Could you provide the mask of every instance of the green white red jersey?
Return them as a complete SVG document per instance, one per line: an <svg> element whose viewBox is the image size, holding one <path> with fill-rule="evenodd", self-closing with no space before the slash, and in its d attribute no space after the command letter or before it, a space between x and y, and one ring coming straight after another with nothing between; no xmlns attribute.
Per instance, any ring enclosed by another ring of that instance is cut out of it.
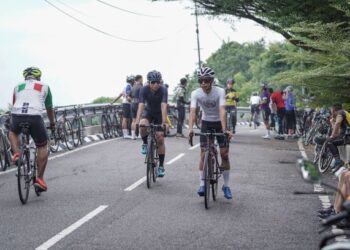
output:
<svg viewBox="0 0 350 250"><path fill-rule="evenodd" d="M13 107L11 112L12 114L31 115L38 115L42 116L44 108L52 108L53 104L52 103L52 97L51 92L49 86L44 84L37 80L31 79L23 82L19 84L14 88L13 97Z"/></svg>

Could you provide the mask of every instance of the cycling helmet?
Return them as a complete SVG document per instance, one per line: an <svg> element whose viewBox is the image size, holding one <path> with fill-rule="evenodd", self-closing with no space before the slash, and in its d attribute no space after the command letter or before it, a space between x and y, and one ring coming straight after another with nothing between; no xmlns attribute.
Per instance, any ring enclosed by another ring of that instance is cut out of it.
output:
<svg viewBox="0 0 350 250"><path fill-rule="evenodd" d="M154 81L160 81L162 80L162 76L161 73L155 70L151 71L147 74L147 80L151 82Z"/></svg>
<svg viewBox="0 0 350 250"><path fill-rule="evenodd" d="M128 77L127 75L126 81L129 83L133 82L135 80L135 76L133 75L129 75Z"/></svg>
<svg viewBox="0 0 350 250"><path fill-rule="evenodd" d="M23 72L23 76L25 79L34 78L37 80L40 80L42 74L40 69L36 67L30 67L26 68Z"/></svg>
<svg viewBox="0 0 350 250"><path fill-rule="evenodd" d="M235 82L235 80L230 78L226 80L228 81L225 83L230 84L234 84Z"/></svg>
<svg viewBox="0 0 350 250"><path fill-rule="evenodd" d="M168 90L169 86L167 83L166 83L165 82L164 87L166 87Z"/></svg>
<svg viewBox="0 0 350 250"><path fill-rule="evenodd" d="M197 74L198 78L201 78L205 77L214 78L215 74L215 73L211 68L207 67L203 67L199 69L198 68Z"/></svg>

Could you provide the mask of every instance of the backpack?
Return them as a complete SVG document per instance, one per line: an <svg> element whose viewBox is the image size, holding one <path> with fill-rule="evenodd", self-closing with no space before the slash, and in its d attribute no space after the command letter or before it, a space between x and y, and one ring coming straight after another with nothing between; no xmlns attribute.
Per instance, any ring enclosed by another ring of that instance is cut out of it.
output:
<svg viewBox="0 0 350 250"><path fill-rule="evenodd" d="M347 122L347 126L350 127L350 113L344 110L346 122Z"/></svg>

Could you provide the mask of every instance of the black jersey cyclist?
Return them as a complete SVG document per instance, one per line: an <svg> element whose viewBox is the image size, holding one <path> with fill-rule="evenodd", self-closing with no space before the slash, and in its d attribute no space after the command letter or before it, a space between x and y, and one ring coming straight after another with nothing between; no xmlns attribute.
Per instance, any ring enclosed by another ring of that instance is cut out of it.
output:
<svg viewBox="0 0 350 250"><path fill-rule="evenodd" d="M137 113L136 124L143 125L148 125L151 123L160 125L164 126L166 124L167 110L167 102L168 96L167 89L163 86L161 86L162 76L160 72L153 70L155 71L150 71L147 75L148 84L140 89L139 102L138 112ZM156 133L156 138L158 146L159 164L158 173L158 177L164 177L165 173L164 164L165 155L164 132L160 131ZM146 128L140 127L140 132L143 143L141 151L142 154L147 154L147 140L148 136Z"/></svg>

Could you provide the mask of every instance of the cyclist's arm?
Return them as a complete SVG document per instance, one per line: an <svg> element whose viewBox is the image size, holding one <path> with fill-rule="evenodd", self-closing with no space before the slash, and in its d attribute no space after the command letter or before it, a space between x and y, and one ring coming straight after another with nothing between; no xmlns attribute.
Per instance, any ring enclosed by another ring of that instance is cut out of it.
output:
<svg viewBox="0 0 350 250"><path fill-rule="evenodd" d="M219 109L220 119L223 131L226 131L227 127L226 129L226 114L225 105L223 105L219 107Z"/></svg>
<svg viewBox="0 0 350 250"><path fill-rule="evenodd" d="M189 130L190 132L193 131L193 125L196 119L197 100L195 95L195 91L194 90L191 94L190 108L189 123Z"/></svg>
<svg viewBox="0 0 350 250"><path fill-rule="evenodd" d="M146 105L142 102L140 102L138 106L137 114L136 119L136 124L139 124L141 116L144 110L145 106Z"/></svg>
<svg viewBox="0 0 350 250"><path fill-rule="evenodd" d="M167 103L162 102L161 104L162 120L162 124L165 124L167 119Z"/></svg>
<svg viewBox="0 0 350 250"><path fill-rule="evenodd" d="M341 122L342 124L343 119L342 115L338 114L337 114L334 126L332 130L331 138L333 138L339 136L340 132Z"/></svg>
<svg viewBox="0 0 350 250"><path fill-rule="evenodd" d="M54 120L54 113L53 108L52 95L49 87L48 86L47 93L45 100L45 105L49 121L50 121L50 124L54 124L55 123Z"/></svg>

